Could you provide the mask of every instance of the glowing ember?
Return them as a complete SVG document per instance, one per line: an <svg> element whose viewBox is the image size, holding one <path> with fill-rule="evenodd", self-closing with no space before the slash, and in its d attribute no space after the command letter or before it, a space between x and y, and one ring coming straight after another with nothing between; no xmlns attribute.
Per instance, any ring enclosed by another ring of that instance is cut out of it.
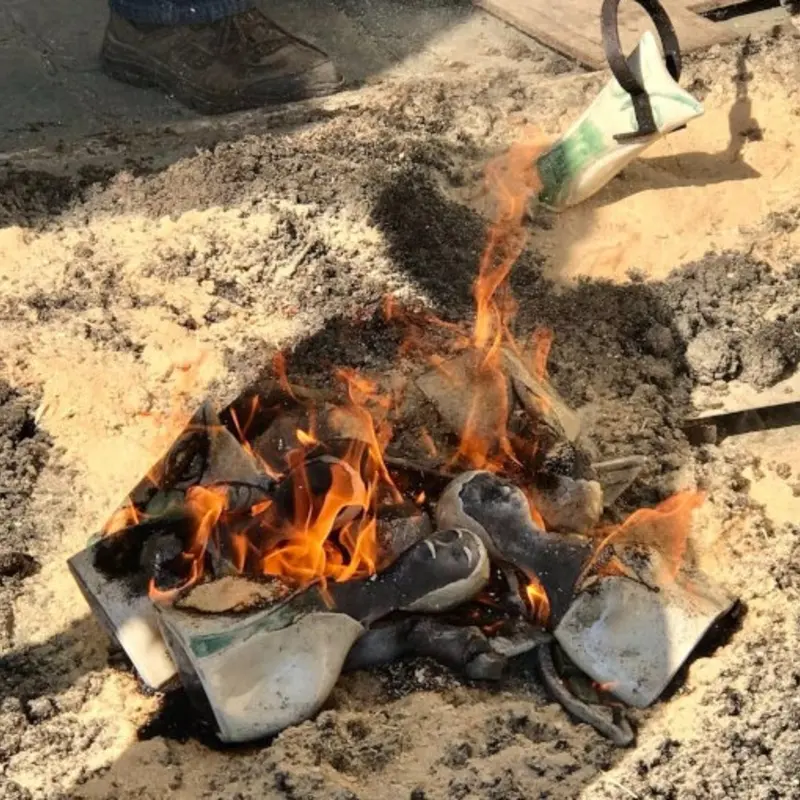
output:
<svg viewBox="0 0 800 800"><path fill-rule="evenodd" d="M310 447L317 444L317 439L312 435L300 429L297 429L296 434L298 440L302 445L306 447Z"/></svg>

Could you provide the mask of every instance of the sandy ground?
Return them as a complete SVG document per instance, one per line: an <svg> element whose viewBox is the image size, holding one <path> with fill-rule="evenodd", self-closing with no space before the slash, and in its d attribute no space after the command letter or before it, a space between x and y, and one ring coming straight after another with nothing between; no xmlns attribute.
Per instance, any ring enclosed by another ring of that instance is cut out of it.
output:
<svg viewBox="0 0 800 800"><path fill-rule="evenodd" d="M297 344L303 369L323 374L331 351L362 370L379 364L352 325L333 321L339 314L368 317L385 292L423 300L450 317L471 312L469 289L486 230L482 166L531 122L554 134L578 114L603 82L538 49L488 54L475 66L444 62L434 78L402 70L358 92L269 115L241 115L223 127L192 121L136 133L122 132L12 159L0 176L0 378L0 507L4 513L0 551L25 551L38 565L0 562L0 794L14 798L437 798L800 798L797 647L800 538L796 515L800 461L787 433L690 451L679 429L695 384L708 379L720 396L751 361L750 339L763 340L762 321L780 322L796 338L799 161L795 156L800 65L796 35L778 32L761 40L688 59L683 83L708 105L706 117L660 144L586 205L558 217L536 210L529 221L530 243L513 276L523 330L543 321L556 329L552 379L594 425L593 437L603 453L647 452L657 463L634 497L649 502L687 481L711 492L697 535L710 569L748 604L742 628L725 647L696 661L672 698L638 717L638 747L620 752L548 701L525 663L501 689L466 685L429 662L343 678L324 713L262 747L219 753L158 723L140 732L161 702L145 694L91 617L64 566L153 460L165 432L141 413L170 410L178 393L229 399L265 368L275 349ZM708 329L727 332L717 365L683 350ZM798 359L777 343L762 356L766 365L783 353L787 369ZM731 254L709 257L666 282L667 273L710 252ZM201 358L189 385L176 364Z"/></svg>

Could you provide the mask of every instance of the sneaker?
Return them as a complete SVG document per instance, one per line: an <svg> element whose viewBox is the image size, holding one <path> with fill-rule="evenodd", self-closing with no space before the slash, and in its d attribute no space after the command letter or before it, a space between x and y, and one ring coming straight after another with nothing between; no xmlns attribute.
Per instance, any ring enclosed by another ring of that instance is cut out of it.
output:
<svg viewBox="0 0 800 800"><path fill-rule="evenodd" d="M287 103L334 93L343 86L342 78L326 54L278 27L258 10L253 9L227 17L212 23L175 26L136 25L112 11L101 52L103 70L113 78L138 86L159 88L184 104L205 114L216 114L268 105Z"/></svg>

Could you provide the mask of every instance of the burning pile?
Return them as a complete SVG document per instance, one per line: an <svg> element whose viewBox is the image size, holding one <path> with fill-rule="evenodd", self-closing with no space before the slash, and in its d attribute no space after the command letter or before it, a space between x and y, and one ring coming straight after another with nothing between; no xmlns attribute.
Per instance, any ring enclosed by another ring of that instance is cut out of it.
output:
<svg viewBox="0 0 800 800"><path fill-rule="evenodd" d="M92 607L150 687L160 690L179 678L201 717L226 741L246 741L276 732L317 712L343 669L368 668L410 654L429 655L475 679L500 680L509 659L534 651L547 689L571 711L622 746L634 739L619 702L645 707L657 699L709 626L732 607L732 599L694 568L686 543L693 511L702 498L686 492L610 527L602 516L642 471L645 460L634 456L596 464L580 420L547 381L547 361L552 335L539 329L524 347L511 334L514 306L506 279L524 244L522 218L532 193L535 147L517 147L488 171L500 208L475 282L476 320L471 329L387 301L383 315L405 333L401 354L405 381L374 380L341 368L325 393L291 384L283 357L275 359L275 379L251 390L219 413L203 404L167 452L108 522L102 536L69 563ZM434 409L444 429L434 436L418 422L420 403ZM399 426L419 444L418 453L398 452L393 433Z"/></svg>

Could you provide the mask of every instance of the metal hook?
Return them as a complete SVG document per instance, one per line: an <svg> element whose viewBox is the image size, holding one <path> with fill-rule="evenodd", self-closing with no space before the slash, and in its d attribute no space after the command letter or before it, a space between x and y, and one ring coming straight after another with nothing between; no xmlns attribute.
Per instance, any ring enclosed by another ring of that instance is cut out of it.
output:
<svg viewBox="0 0 800 800"><path fill-rule="evenodd" d="M612 73L620 85L631 97L637 122L637 130L632 132L617 134L613 137L620 143L648 136L658 132L654 117L649 95L631 69L627 59L622 53L618 27L618 11L620 0L604 0L602 8L602 35L605 54ZM682 64L679 43L675 30L667 13L658 0L635 0L644 10L654 23L663 47L667 69L676 81L680 78Z"/></svg>

